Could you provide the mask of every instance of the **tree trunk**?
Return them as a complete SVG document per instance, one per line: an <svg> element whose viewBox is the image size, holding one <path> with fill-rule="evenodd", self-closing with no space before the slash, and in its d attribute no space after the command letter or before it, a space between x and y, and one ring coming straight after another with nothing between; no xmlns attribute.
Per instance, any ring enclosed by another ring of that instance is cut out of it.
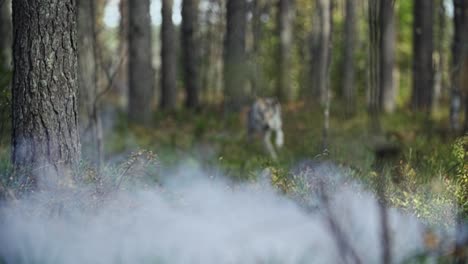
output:
<svg viewBox="0 0 468 264"><path fill-rule="evenodd" d="M380 91L379 95L380 106L386 113L393 112L395 108L396 90L393 75L394 71L395 51L394 8L394 0L382 0L380 6L380 15L379 19L380 23L380 65L380 83L379 87Z"/></svg>
<svg viewBox="0 0 468 264"><path fill-rule="evenodd" d="M80 138L81 142L83 159L99 169L103 159L102 146L102 137L101 122L97 107L97 82L97 68L96 48L95 9L93 0L78 0L77 5L78 19L77 23L78 47L78 64L79 68L78 75L79 86L78 101L80 132Z"/></svg>
<svg viewBox="0 0 468 264"><path fill-rule="evenodd" d="M78 121L76 92L78 83L77 76L76 9L74 0L14 0L13 5L13 28L15 33L13 51L14 71L12 95L12 162L16 172L26 176L28 180L25 184L32 183L42 189L70 184L73 170L80 160L80 148L78 132Z"/></svg>
<svg viewBox="0 0 468 264"><path fill-rule="evenodd" d="M224 78L225 100L225 109L228 111L239 111L245 100L245 93L246 77L245 66L246 68L245 57L246 19L247 8L246 10L246 0L227 0L227 23L224 47Z"/></svg>
<svg viewBox="0 0 468 264"><path fill-rule="evenodd" d="M441 95L445 85L446 86L444 77L445 67L445 59L444 44L447 40L446 39L446 21L447 13L445 9L445 0L437 0L436 3L437 17L436 15L437 21L436 23L437 27L437 35L435 41L436 57L434 60L435 71L434 78L434 84L433 107L434 109L438 109L440 104Z"/></svg>
<svg viewBox="0 0 468 264"><path fill-rule="evenodd" d="M199 0L183 0L182 5L182 43L184 66L184 81L186 92L186 99L185 104L187 108L195 109L199 107L200 78L199 64L200 62L199 57L200 49L197 36L198 20L198 8Z"/></svg>
<svg viewBox="0 0 468 264"><path fill-rule="evenodd" d="M175 31L172 19L172 12L173 0L162 0L162 16L161 39L162 44L161 51L162 66L161 83L161 93L160 104L162 109L171 110L176 107L176 59L177 61L176 53L177 45L175 45Z"/></svg>
<svg viewBox="0 0 468 264"><path fill-rule="evenodd" d="M380 133L381 128L380 121L380 91L381 91L380 87L381 83L379 80L381 76L380 71L381 64L380 61L380 51L382 38L380 38L380 27L379 18L381 1L368 0L368 14L369 36L369 40L368 75L368 89L367 93L368 109L370 124L370 129L372 133L376 134Z"/></svg>
<svg viewBox="0 0 468 264"><path fill-rule="evenodd" d="M328 79L328 64L330 63L331 27L330 0L316 0L316 6L318 13L318 20L319 30L316 50L312 50L315 60L311 62L317 66L311 67L314 71L318 71L313 75L315 76L314 85L319 97L321 105L325 105L328 97L327 91Z"/></svg>
<svg viewBox="0 0 468 264"><path fill-rule="evenodd" d="M261 57L260 51L262 39L262 22L261 17L263 12L262 11L264 5L261 0L253 0L252 3L252 43L252 53L249 58L249 62L252 66L252 74L250 74L250 78L252 89L252 94L255 98L263 88L263 72L261 63L259 61L260 55Z"/></svg>
<svg viewBox="0 0 468 264"><path fill-rule="evenodd" d="M343 71L343 85L342 83L343 90L343 94L345 102L345 108L346 114L349 118L354 115L356 111L356 99L355 76L355 70L354 63L355 65L354 53L356 42L357 27L356 20L356 16L357 10L355 0L346 0L345 25L344 48Z"/></svg>
<svg viewBox="0 0 468 264"><path fill-rule="evenodd" d="M154 71L152 65L151 24L151 18L149 13L150 5L149 0L131 0L129 4L129 63L128 67L129 73L129 108L128 106L129 121L145 125L149 124L151 117L151 107L154 84Z"/></svg>
<svg viewBox="0 0 468 264"><path fill-rule="evenodd" d="M128 83L128 36L129 33L128 28L129 27L128 2L130 0L120 0L119 5L120 18L119 29L119 39L118 50L119 58L121 62L118 69L116 85L117 87L117 92L120 98L120 102L123 106L128 104L128 92L129 94Z"/></svg>
<svg viewBox="0 0 468 264"><path fill-rule="evenodd" d="M454 15L453 20L454 26L454 30L452 46L452 82L450 110L450 122L452 131L456 132L460 130L460 114L462 110L462 100L461 77L463 73L464 58L466 55L467 50L463 47L467 40L467 36L466 29L467 25L466 20L466 11L468 7L465 0L453 0L454 10Z"/></svg>
<svg viewBox="0 0 468 264"><path fill-rule="evenodd" d="M13 44L12 39L12 35L11 4L11 0L4 0L3 3L0 3L0 34L1 38L0 39L0 69L11 69L12 45Z"/></svg>
<svg viewBox="0 0 468 264"><path fill-rule="evenodd" d="M433 48L433 15L434 11L433 0L414 0L413 48L413 80L412 103L412 109L428 112L432 109L433 81L433 62L432 58Z"/></svg>
<svg viewBox="0 0 468 264"><path fill-rule="evenodd" d="M293 18L294 20L293 0L278 0L278 33L279 37L278 60L278 71L277 94L278 98L283 101L291 101L293 96L291 82L291 65L293 46Z"/></svg>

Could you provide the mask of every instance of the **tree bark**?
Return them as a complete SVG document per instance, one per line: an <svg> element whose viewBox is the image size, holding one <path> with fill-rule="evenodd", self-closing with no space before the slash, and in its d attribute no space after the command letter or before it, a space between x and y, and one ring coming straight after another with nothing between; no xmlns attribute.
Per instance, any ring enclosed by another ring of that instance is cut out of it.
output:
<svg viewBox="0 0 468 264"><path fill-rule="evenodd" d="M225 108L228 112L239 111L245 100L245 96L246 74L245 70L246 64L245 46L246 30L246 15L247 11L246 6L246 0L227 0L227 23L224 47L224 78L225 100Z"/></svg>
<svg viewBox="0 0 468 264"><path fill-rule="evenodd" d="M80 146L78 132L78 121L76 92L78 83L77 76L76 10L75 1L71 0L14 0L13 5L13 25L14 39L13 52L14 70L12 96L12 162L16 172L26 176L29 181L24 183L32 183L41 189L62 185L70 184L73 170L80 160Z"/></svg>
<svg viewBox="0 0 468 264"><path fill-rule="evenodd" d="M183 0L182 5L182 44L184 67L184 81L186 92L186 97L185 104L187 108L195 109L199 107L199 101L200 85L201 83L199 67L200 61L200 53L199 40L197 36L198 20L198 10L199 0Z"/></svg>
<svg viewBox="0 0 468 264"><path fill-rule="evenodd" d="M11 69L12 45L13 44L12 39L12 27L11 0L5 0L0 6L0 37L0 69Z"/></svg>
<svg viewBox="0 0 468 264"><path fill-rule="evenodd" d="M434 9L433 0L414 0L414 4L413 47L413 77L412 106L414 110L429 112L432 108L433 82L433 62L432 58L433 48L433 17Z"/></svg>
<svg viewBox="0 0 468 264"><path fill-rule="evenodd" d="M78 22L77 20L78 48L78 62L79 70L78 79L79 83L78 100L80 131L80 138L81 142L83 159L99 169L103 159L102 146L102 130L100 116L99 116L97 103L98 85L96 48L95 8L93 0L78 0L77 3Z"/></svg>
<svg viewBox="0 0 468 264"><path fill-rule="evenodd" d="M355 70L354 63L355 65L354 53L356 42L357 27L356 24L356 16L357 10L355 0L346 0L345 23L344 49L343 70L343 85L342 83L343 90L343 94L345 102L345 111L347 116L350 117L354 115L356 111L356 99L355 76Z"/></svg>
<svg viewBox="0 0 468 264"><path fill-rule="evenodd" d="M294 20L293 0L278 0L278 34L279 38L278 57L278 71L277 94L278 98L283 101L291 101L293 96L291 82L291 65L293 45L293 18Z"/></svg>
<svg viewBox="0 0 468 264"><path fill-rule="evenodd" d="M129 105L128 109L129 121L144 125L148 125L151 118L151 107L154 84L154 71L152 65L151 24L151 18L149 13L150 5L149 0L131 0L129 4L129 63L128 67L129 73Z"/></svg>
<svg viewBox="0 0 468 264"><path fill-rule="evenodd" d="M394 14L394 0L382 0L380 6L380 42L380 83L379 87L380 91L379 95L380 105L382 110L388 113L393 112L395 108L396 90L393 75L394 71L395 51L395 32L394 28L395 23Z"/></svg>

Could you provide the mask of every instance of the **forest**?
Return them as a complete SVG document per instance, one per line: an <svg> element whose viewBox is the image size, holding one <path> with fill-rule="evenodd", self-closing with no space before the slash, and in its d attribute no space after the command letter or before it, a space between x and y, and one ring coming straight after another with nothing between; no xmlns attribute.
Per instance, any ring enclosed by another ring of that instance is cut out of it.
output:
<svg viewBox="0 0 468 264"><path fill-rule="evenodd" d="M0 263L196 263L468 263L468 0L0 0Z"/></svg>

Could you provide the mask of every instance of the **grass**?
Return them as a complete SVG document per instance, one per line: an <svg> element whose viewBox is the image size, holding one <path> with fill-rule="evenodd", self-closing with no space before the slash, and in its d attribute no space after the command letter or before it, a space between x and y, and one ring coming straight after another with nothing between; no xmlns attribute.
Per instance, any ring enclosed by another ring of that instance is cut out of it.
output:
<svg viewBox="0 0 468 264"><path fill-rule="evenodd" d="M107 160L112 161L118 156L127 156L132 152L141 148L156 153L160 163L169 166L188 160L194 159L206 166L219 168L229 177L238 181L254 181L261 169L270 168L284 186L291 186L284 181L293 181L289 171L300 161L306 159L332 160L338 165L349 168L349 174L372 188L376 186L377 176L375 146L385 141L398 146L399 156L388 165L388 193L391 194L390 200L394 205L405 208L424 207L422 204L427 198L413 196L429 189L434 193L454 193L458 203L466 214L468 210L467 202L468 176L467 159L468 137L455 138L447 136L445 119L440 117L429 123L424 116L401 110L389 115L381 115L381 122L384 133L378 136L368 133L368 120L365 109L360 109L355 117L347 120L340 111L339 103L332 105L329 136L329 151L325 156L322 152L322 110L318 107L306 107L301 101L283 106L283 125L285 136L285 146L279 152L279 159L275 161L269 158L264 149L260 139L250 145L246 140L245 121L246 110L238 114L224 114L221 107L217 105L208 106L198 113L182 110L169 113L159 112L155 114L152 128L129 126L124 114L119 114L114 128L105 138L105 151ZM7 184L10 167L8 146L1 146L0 151L0 172L3 184ZM434 197L440 201L441 197Z"/></svg>

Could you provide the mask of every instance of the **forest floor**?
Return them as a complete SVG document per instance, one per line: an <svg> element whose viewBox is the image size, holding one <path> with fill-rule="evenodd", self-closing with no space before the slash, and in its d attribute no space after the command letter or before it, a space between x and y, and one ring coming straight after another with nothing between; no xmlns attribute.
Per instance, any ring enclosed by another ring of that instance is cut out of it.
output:
<svg viewBox="0 0 468 264"><path fill-rule="evenodd" d="M443 216L434 214L422 200L433 199L441 203L451 203L455 200L467 215L468 205L468 136L458 137L450 135L446 116L435 114L429 122L424 115L413 114L409 111L399 111L390 115L381 115L382 132L377 135L369 132L369 123L365 109L361 109L353 118L347 118L336 109L332 109L328 139L329 143L327 152L323 153L322 134L322 110L318 108L306 108L302 102L283 106L283 126L285 137L285 145L279 152L279 158L276 162L266 154L260 138L252 144L247 142L245 125L246 121L246 110L234 115L224 115L221 106L211 106L196 114L186 111L156 114L153 128L149 129L136 126L128 127L125 118L118 118L114 131L106 137L105 147L108 160L121 160L133 150L138 149L149 150L157 154L161 164L168 166L179 164L183 161L193 161L222 170L223 174L235 180L255 181L261 171L266 168L273 172L272 176L285 192L291 191L291 170L306 160L323 161L331 161L337 165L348 169L350 176L374 189L382 178L377 177L380 165L376 156L381 148L389 148L392 153L388 160L383 160L388 199L395 206L418 211L420 215L438 221L443 221Z"/></svg>
<svg viewBox="0 0 468 264"><path fill-rule="evenodd" d="M196 114L185 110L168 113L157 112L151 128L129 126L124 113L104 116L106 162L102 174L110 177L108 189L116 188L114 194L102 196L109 201L96 205L95 196L86 188L76 195L66 194L64 199L58 194L53 194L55 201L35 204L27 213L46 207L45 212L55 212L53 204L70 204L72 214L59 215L41 224L55 231L54 220L73 231L57 233L57 241L69 241L62 236L74 237L75 224L68 217L75 213L73 205L78 204L81 213L85 220L96 215L93 208L101 208L94 228L116 237L113 241L139 244L142 237L163 250L173 245L190 256L194 244L188 244L186 237L178 231L183 226L188 231L210 238L216 246L225 247L226 240L217 241L219 232L227 232L224 227L239 212L244 212L241 221L238 217L230 228L235 231L228 237L243 240L247 236L262 245L259 250L268 249L276 238L287 244L280 247L285 253L284 257L295 252L288 247L297 249L315 243L322 246L328 243L319 236L303 236L303 232L325 232L328 222L341 225L349 235L358 234L356 248L367 248L365 241L372 241L373 229L368 227L370 222L375 226L378 213L375 197L401 210L389 212L397 229L394 235L399 245L414 244L400 251L399 257L406 257L402 253L417 245L416 226L421 222L435 230L442 227L453 230L459 215L466 217L468 209L468 137L455 137L446 132L446 117L440 116L429 122L422 116L403 111L381 116L382 134L370 134L366 112L362 108L355 117L347 119L334 108L331 112L328 151L324 153L322 141L322 112L320 108L308 109L301 102L283 106L283 125L286 145L279 151L279 158L276 162L266 154L260 138L251 145L246 141L246 109L239 114L224 115L220 106L210 106ZM262 189L244 189L230 186L231 192L226 192L223 186L188 183L190 188L163 186L160 176L166 168L185 168L184 176L191 173L218 173L236 182L258 184L266 178L281 195L272 197ZM157 193L132 194L125 188L131 188L132 178L140 174L156 180ZM4 186L11 188L9 174L9 147L2 145L0 149L0 175ZM31 224L22 217L17 219L12 216L11 222L2 227L17 239ZM118 215L127 223L143 221L140 226L132 225L127 232L120 233L99 223L112 223L118 227L122 222L115 222L113 202L117 198ZM155 250L126 247L120 253L118 244L104 249L119 255L129 251L137 258L143 253L152 256ZM285 196L297 202L311 214L304 219L303 211L280 202ZM296 221L303 223L296 236L289 233L290 243L283 238L285 225L296 228ZM265 217L272 226L267 233L244 228L266 222ZM21 245L37 239L38 233L34 228L24 240L16 239L14 245ZM321 218L321 205L344 217ZM100 183L91 170L84 170L83 176L87 183ZM167 234L173 241L167 245L150 234ZM90 239L104 246L92 231L76 237ZM443 244L430 238L423 246L436 248ZM406 222L406 214L417 217L418 222ZM233 249L244 257L242 249L245 241ZM334 202L327 208L326 201L317 208L317 202L329 199ZM58 257L66 262L78 253ZM390 154L379 160L382 150L389 150ZM106 187L95 184L100 193L106 193ZM56 248L53 239L46 242L47 247ZM178 200L181 190L190 198ZM144 165L140 171L136 164L141 157ZM9 249L2 253L14 255L18 252ZM173 263L173 253L167 253L169 263ZM154 221L164 221L164 226L154 225ZM179 221L167 223L169 216ZM47 255L41 256L37 259L48 259ZM28 258L33 256L20 250ZM367 256L363 250L362 257Z"/></svg>

